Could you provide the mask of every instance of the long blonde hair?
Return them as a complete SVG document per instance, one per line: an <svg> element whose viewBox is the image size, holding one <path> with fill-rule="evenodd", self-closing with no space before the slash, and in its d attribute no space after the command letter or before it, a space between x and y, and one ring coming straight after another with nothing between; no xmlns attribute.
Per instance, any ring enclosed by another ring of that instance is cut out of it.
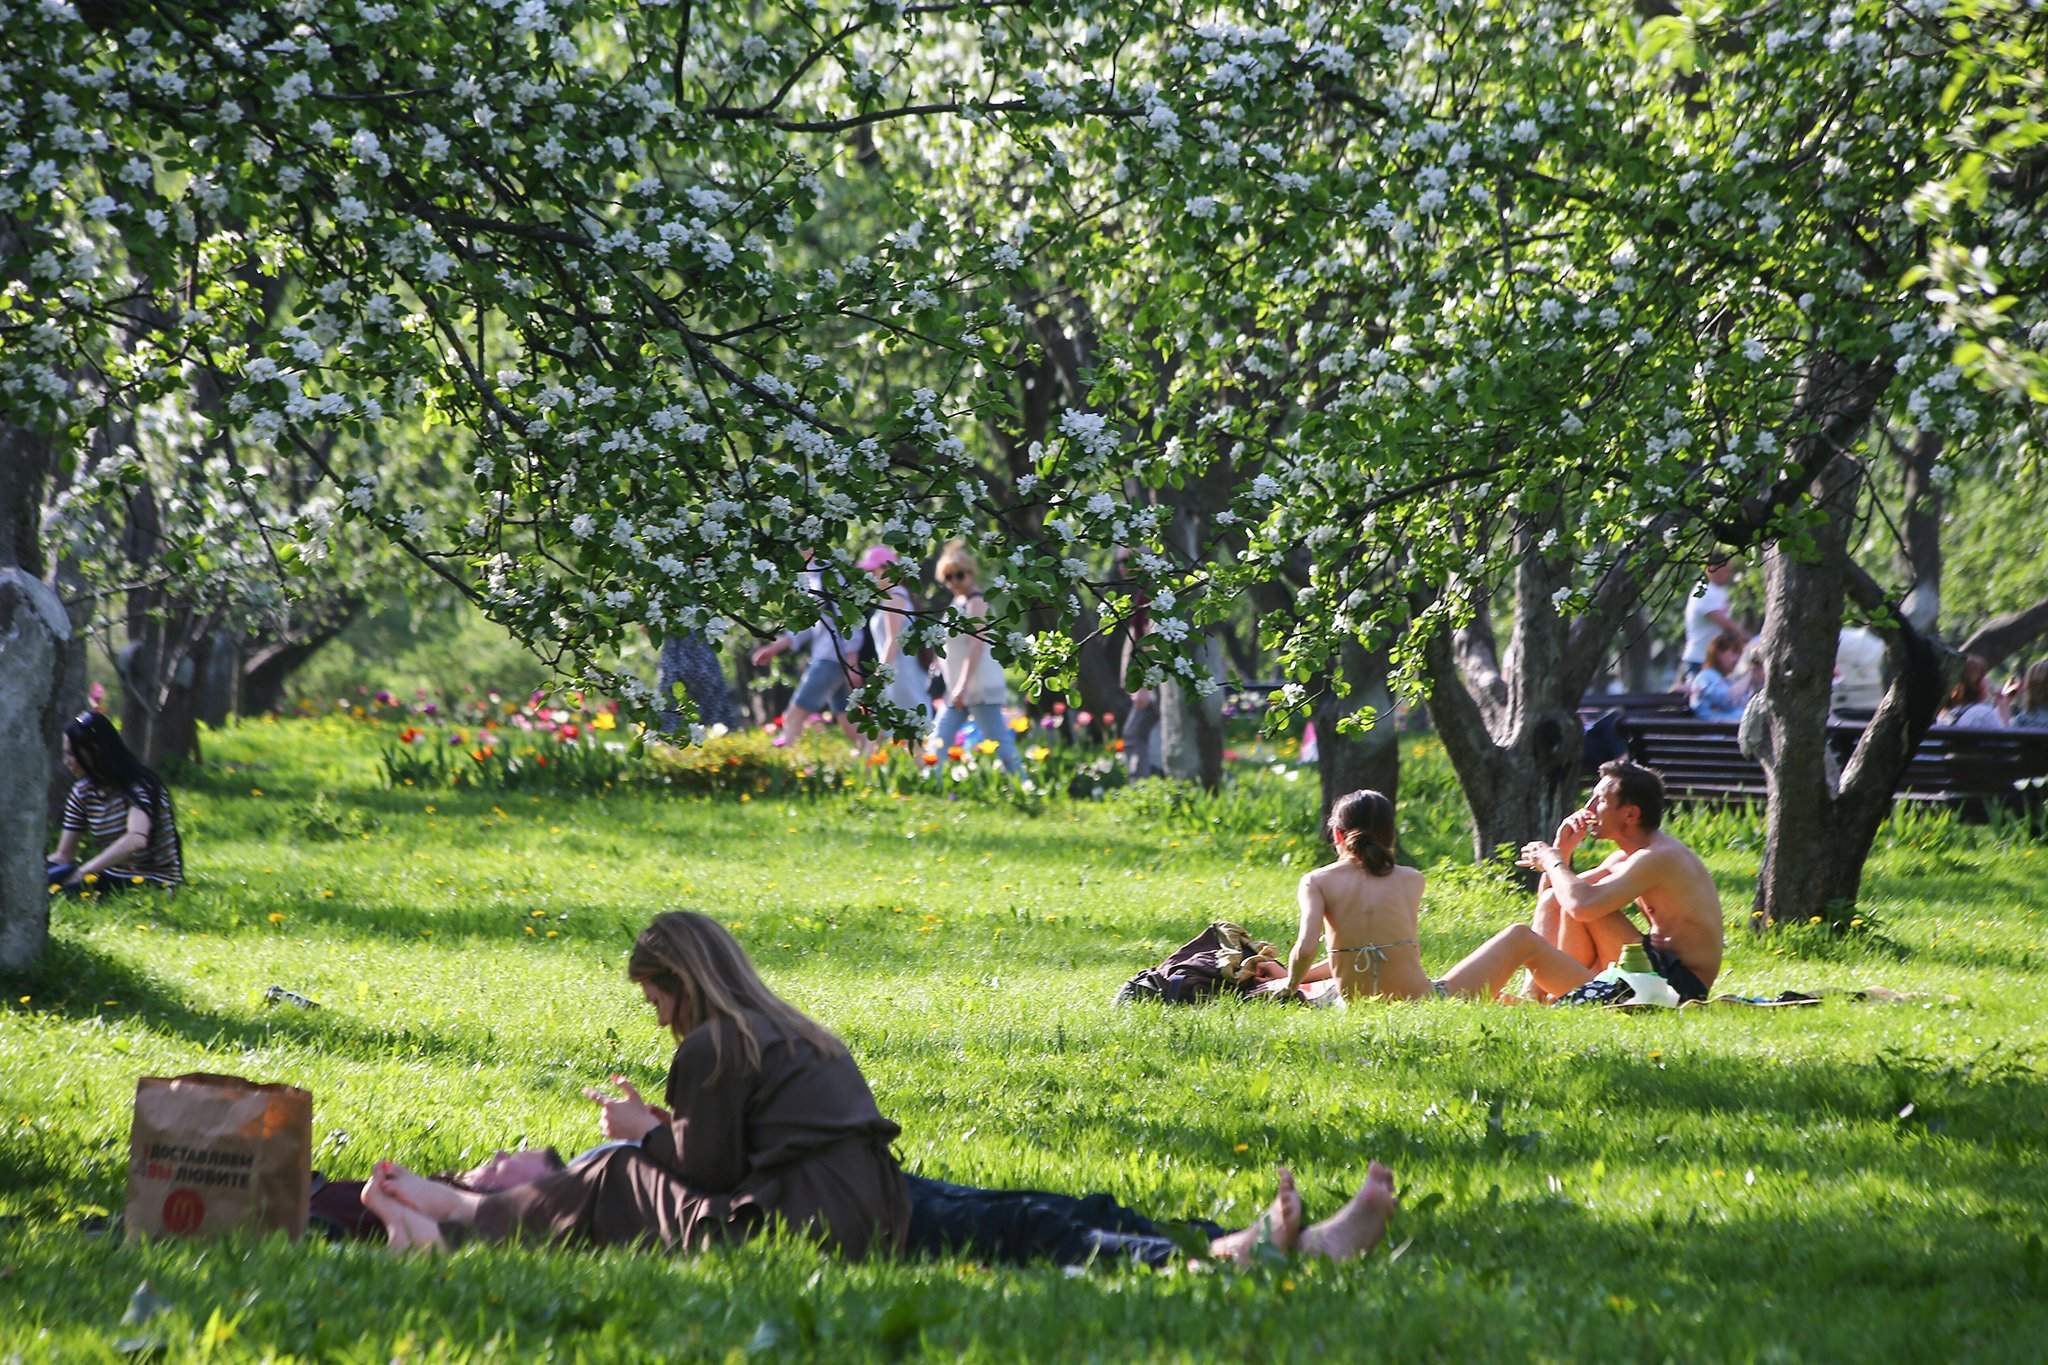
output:
<svg viewBox="0 0 2048 1365"><path fill-rule="evenodd" d="M759 1067L762 1044L748 1018L749 1011L769 1018L794 1042L806 1043L823 1057L845 1055L845 1044L832 1032L775 994L765 983L742 948L722 924L694 910L659 914L636 939L626 970L631 981L649 983L675 999L671 1028L678 1039L715 1020L728 1020L739 1039L741 1055L749 1068ZM715 1053L714 1076L723 1069L725 1057ZM714 1034L714 1049L722 1046Z"/></svg>

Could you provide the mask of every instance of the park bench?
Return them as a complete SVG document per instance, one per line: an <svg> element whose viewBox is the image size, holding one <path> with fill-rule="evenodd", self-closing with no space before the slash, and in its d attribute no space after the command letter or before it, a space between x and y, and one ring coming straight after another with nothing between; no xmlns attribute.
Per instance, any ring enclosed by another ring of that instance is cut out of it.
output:
<svg viewBox="0 0 2048 1365"><path fill-rule="evenodd" d="M1683 691L1660 690L1647 692L1585 693L1577 709L1583 723L1591 724L1609 712L1619 712L1627 719L1648 716L1667 716L1682 717L1689 714L1688 694Z"/></svg>
<svg viewBox="0 0 2048 1365"><path fill-rule="evenodd" d="M1982 821L1992 807L2039 808L2048 796L2048 731L1952 729L1937 726L1923 739L1899 785L1895 800L1954 805L1965 820ZM1764 799L1767 792L1762 766L1739 751L1734 723L1701 720L1687 716L1650 715L1629 718L1624 729L1631 758L1660 772L1671 799L1714 802ZM1847 761L1864 726L1862 719L1838 718L1829 724L1829 741L1838 763Z"/></svg>

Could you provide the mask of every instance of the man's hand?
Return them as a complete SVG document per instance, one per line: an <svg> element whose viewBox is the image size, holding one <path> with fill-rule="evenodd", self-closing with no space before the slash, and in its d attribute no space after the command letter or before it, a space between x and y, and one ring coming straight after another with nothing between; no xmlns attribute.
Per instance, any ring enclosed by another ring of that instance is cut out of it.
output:
<svg viewBox="0 0 2048 1365"><path fill-rule="evenodd" d="M601 1107L600 1128L605 1137L612 1140L639 1141L660 1125L661 1121L652 1107L645 1104L635 1087L622 1076L612 1076L611 1081L623 1094L625 1098L614 1098L595 1088L587 1088L583 1093Z"/></svg>
<svg viewBox="0 0 2048 1365"><path fill-rule="evenodd" d="M1546 870L1546 858L1562 856L1554 846L1540 841L1530 841L1523 846L1517 861L1519 866L1540 871Z"/></svg>
<svg viewBox="0 0 2048 1365"><path fill-rule="evenodd" d="M1558 828L1553 842L1560 855L1568 859L1588 834L1593 820L1592 811L1582 808L1565 818Z"/></svg>
<svg viewBox="0 0 2048 1365"><path fill-rule="evenodd" d="M781 651L780 641L776 641L757 647L750 655L751 664L755 667L761 667Z"/></svg>

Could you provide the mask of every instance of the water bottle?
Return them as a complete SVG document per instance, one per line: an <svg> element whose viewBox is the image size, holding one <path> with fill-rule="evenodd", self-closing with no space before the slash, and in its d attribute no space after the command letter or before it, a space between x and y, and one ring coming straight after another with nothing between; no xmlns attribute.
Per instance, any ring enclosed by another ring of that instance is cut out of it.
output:
<svg viewBox="0 0 2048 1365"><path fill-rule="evenodd" d="M1681 1004L1677 991L1652 968L1644 944L1631 944L1624 948L1620 957L1610 970L1613 979L1624 981L1633 991L1633 997L1625 1003L1676 1008Z"/></svg>

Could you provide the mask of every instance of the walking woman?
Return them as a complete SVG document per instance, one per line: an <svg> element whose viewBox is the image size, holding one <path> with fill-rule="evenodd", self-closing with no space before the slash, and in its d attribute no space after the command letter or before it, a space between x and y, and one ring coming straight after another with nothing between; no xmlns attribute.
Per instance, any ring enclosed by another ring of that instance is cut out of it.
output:
<svg viewBox="0 0 2048 1365"><path fill-rule="evenodd" d="M129 750L111 721L102 713L86 710L64 725L62 761L75 780L64 805L57 848L45 866L49 884L67 894L128 889L137 886L174 886L183 881L182 852L171 795L162 780ZM98 846L88 860L77 862L82 842Z"/></svg>
<svg viewBox="0 0 2048 1365"><path fill-rule="evenodd" d="M1000 764L1011 774L1019 773L1022 762L1002 711L1008 690L1001 666L993 657L988 642L976 634L960 633L947 639L941 662L945 691L945 709L935 728L941 750L952 746L970 716L985 739L995 741ZM954 539L945 546L937 563L936 576L952 597L952 606L962 617L977 620L987 617L988 603L976 584L977 564L962 542Z"/></svg>
<svg viewBox="0 0 2048 1365"><path fill-rule="evenodd" d="M659 915L636 941L626 969L664 1025L680 1040L668 1076L665 1109L646 1105L631 1085L618 1078L619 1098L589 1092L603 1107L602 1132L619 1144L558 1173L496 1193L458 1190L381 1161L363 1194L363 1204L384 1221L393 1248L453 1246L467 1239L527 1239L598 1246L648 1242L682 1254L747 1240L778 1224L852 1257L901 1251L910 1217L904 1178L889 1148L901 1129L880 1114L866 1080L837 1036L770 991L730 933L704 914L681 911Z"/></svg>

